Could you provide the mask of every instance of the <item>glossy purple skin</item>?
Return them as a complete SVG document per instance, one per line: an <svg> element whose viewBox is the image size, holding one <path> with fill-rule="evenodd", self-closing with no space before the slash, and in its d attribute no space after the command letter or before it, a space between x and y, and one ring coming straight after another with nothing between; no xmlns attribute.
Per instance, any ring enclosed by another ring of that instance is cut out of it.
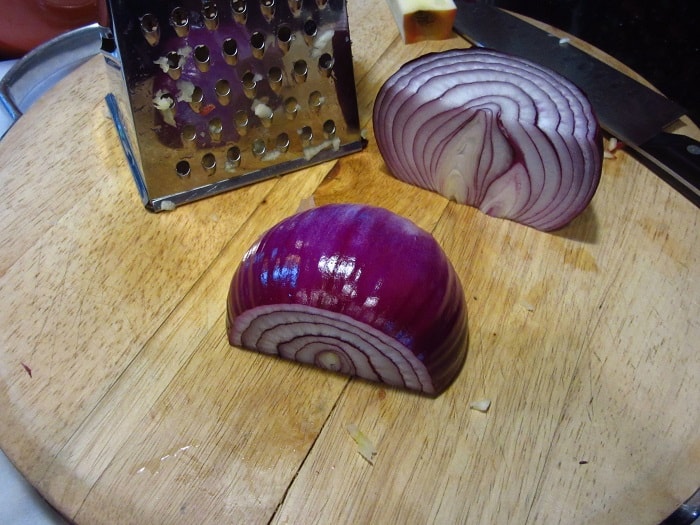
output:
<svg viewBox="0 0 700 525"><path fill-rule="evenodd" d="M233 320L241 313L258 306L294 304L340 313L372 327L401 342L425 365L433 381L436 393L443 391L457 375L465 359L467 347L466 306L462 287L454 269L435 239L410 221L385 209L361 205L339 204L315 208L288 218L266 232L248 252L233 277L228 298L228 325L231 344Z"/></svg>

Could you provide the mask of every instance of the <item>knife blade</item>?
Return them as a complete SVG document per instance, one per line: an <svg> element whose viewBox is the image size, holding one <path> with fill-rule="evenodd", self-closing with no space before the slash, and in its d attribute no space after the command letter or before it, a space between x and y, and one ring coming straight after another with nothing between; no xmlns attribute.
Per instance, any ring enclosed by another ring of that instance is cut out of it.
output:
<svg viewBox="0 0 700 525"><path fill-rule="evenodd" d="M619 71L561 39L501 9L487 5L458 1L454 31L477 46L493 49L529 60L557 72L577 85L588 97L604 130L624 143L631 149L636 158L695 205L700 208L700 143L688 136L663 130L686 113L682 107Z"/></svg>

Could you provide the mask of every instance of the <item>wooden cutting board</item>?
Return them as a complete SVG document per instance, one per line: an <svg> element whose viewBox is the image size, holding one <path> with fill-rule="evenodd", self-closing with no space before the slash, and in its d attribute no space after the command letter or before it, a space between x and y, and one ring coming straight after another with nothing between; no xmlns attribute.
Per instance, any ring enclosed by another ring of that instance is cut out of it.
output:
<svg viewBox="0 0 700 525"><path fill-rule="evenodd" d="M487 216L396 180L388 174L372 137L371 110L379 85L405 61L429 51L468 46L462 39L403 46L384 2L349 2L361 120L368 132L369 147L361 153L154 216L142 208L102 97L109 90L100 57L88 62L40 100L0 142L0 245L0 446L41 493L69 519L81 524L234 523L411 523L657 523L700 486L700 362L700 212L624 152L605 162L601 185L589 208L570 225L557 233L545 233ZM266 229L296 211L302 199L313 195L316 203L361 202L385 207L409 218L435 235L456 267L468 297L470 344L466 366L454 385L438 399L429 399L230 348L225 337L225 299L230 278L246 249ZM356 423L379 451L373 466L362 458L345 426ZM493 401L487 414L468 409L469 402L483 398Z"/></svg>

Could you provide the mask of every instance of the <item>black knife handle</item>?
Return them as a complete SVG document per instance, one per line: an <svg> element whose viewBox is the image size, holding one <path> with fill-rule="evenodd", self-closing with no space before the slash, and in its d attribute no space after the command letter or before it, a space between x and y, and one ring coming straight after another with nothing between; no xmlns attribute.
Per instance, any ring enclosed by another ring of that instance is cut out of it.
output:
<svg viewBox="0 0 700 525"><path fill-rule="evenodd" d="M662 132L633 149L639 153L641 161L671 186L682 194L696 206L700 208L700 142L684 135Z"/></svg>

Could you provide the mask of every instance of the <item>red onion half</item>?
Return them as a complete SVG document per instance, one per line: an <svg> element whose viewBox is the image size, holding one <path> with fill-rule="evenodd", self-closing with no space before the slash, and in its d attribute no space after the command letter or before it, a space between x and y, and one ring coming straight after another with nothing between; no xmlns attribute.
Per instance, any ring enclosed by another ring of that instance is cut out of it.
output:
<svg viewBox="0 0 700 525"><path fill-rule="evenodd" d="M382 208L351 204L333 204L312 209L287 218L266 232L247 252L232 278L227 303L227 330L231 345L281 357L341 373L433 395L443 392L459 373L466 356L467 344L466 305L462 287L455 270L434 238L410 221Z"/></svg>
<svg viewBox="0 0 700 525"><path fill-rule="evenodd" d="M373 118L376 141L389 170L400 180L437 192L460 203L476 207L487 214L508 219L545 231L561 228L582 212L591 200L599 183L602 166L602 138L597 120L586 97L575 85L556 73L526 60L486 49L472 48L428 54L406 64L387 80L380 90L375 102Z"/></svg>

